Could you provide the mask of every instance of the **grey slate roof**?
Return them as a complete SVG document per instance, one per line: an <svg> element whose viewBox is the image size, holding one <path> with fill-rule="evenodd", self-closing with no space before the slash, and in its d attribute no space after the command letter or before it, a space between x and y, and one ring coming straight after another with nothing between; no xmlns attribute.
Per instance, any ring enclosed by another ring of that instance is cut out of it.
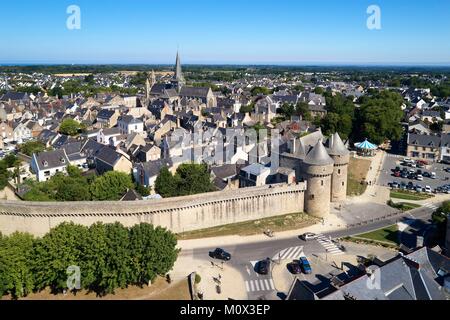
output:
<svg viewBox="0 0 450 320"><path fill-rule="evenodd" d="M348 150L345 146L342 140L337 132L333 134L329 140L330 145L329 148L329 152L327 152L331 155L340 156L344 156L349 154Z"/></svg>
<svg viewBox="0 0 450 320"><path fill-rule="evenodd" d="M191 87L186 86L182 87L180 92L180 96L185 97L202 98L206 98L208 93L209 93L210 88L208 87Z"/></svg>
<svg viewBox="0 0 450 320"><path fill-rule="evenodd" d="M44 170L54 168L56 168L64 166L69 165L69 160L64 150L54 150L52 151L42 152L34 155L36 162L37 165L39 170Z"/></svg>
<svg viewBox="0 0 450 320"><path fill-rule="evenodd" d="M323 144L321 138L317 143L306 156L304 160L304 163L311 165L315 165L319 166L326 165L330 165L335 164L333 160L329 155Z"/></svg>

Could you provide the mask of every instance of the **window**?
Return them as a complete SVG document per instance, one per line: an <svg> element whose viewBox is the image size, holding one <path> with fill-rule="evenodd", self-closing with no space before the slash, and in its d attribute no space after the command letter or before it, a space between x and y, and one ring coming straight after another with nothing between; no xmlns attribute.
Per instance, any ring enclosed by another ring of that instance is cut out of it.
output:
<svg viewBox="0 0 450 320"><path fill-rule="evenodd" d="M341 174L341 169L338 169L338 174Z"/></svg>
<svg viewBox="0 0 450 320"><path fill-rule="evenodd" d="M345 182L342 182L342 186L345 186Z"/></svg>
<svg viewBox="0 0 450 320"><path fill-rule="evenodd" d="M324 186L324 182L325 181L321 180L321 186Z"/></svg>

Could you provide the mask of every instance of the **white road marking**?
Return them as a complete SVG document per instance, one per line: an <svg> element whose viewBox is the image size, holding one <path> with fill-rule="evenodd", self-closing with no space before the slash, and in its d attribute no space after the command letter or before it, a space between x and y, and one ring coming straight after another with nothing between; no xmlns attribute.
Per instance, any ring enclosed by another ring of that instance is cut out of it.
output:
<svg viewBox="0 0 450 320"><path fill-rule="evenodd" d="M256 282L255 280L255 285L256 291L260 291L259 283L258 279Z"/></svg>
<svg viewBox="0 0 450 320"><path fill-rule="evenodd" d="M250 287L248 281L245 281L246 291L249 292L250 291Z"/></svg>

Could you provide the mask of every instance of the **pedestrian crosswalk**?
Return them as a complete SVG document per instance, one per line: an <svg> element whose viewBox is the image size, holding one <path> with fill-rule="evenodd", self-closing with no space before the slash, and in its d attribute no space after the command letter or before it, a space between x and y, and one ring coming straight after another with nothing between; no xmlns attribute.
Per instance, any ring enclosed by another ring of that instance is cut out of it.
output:
<svg viewBox="0 0 450 320"><path fill-rule="evenodd" d="M317 240L322 246L326 249L327 253L334 255L341 255L345 253L330 239L323 235L318 235Z"/></svg>
<svg viewBox="0 0 450 320"><path fill-rule="evenodd" d="M275 290L275 288L274 283L272 279L260 279L256 280L251 280L245 281L246 291L248 292L269 291Z"/></svg>
<svg viewBox="0 0 450 320"><path fill-rule="evenodd" d="M430 203L426 203L422 206L428 208L429 208L433 210L437 210L439 207L434 204Z"/></svg>
<svg viewBox="0 0 450 320"><path fill-rule="evenodd" d="M278 260L295 259L299 259L299 257L304 256L303 251L303 246L295 246L297 247L293 247L287 248L281 251L272 258L274 260Z"/></svg>

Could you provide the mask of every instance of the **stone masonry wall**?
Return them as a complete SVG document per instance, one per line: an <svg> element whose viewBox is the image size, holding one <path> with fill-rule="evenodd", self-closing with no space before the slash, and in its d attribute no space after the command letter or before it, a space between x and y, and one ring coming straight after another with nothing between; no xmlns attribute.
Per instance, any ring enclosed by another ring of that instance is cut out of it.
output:
<svg viewBox="0 0 450 320"><path fill-rule="evenodd" d="M0 232L7 235L16 231L27 232L37 236L41 236L62 222L69 221L88 226L96 222L113 223L117 221L126 226L130 226L143 222L165 227L176 233L195 230L239 222L298 212L304 212L304 195L306 188L305 182L291 185L277 185L216 192L191 196L145 201L121 202L53 202L49 203L13 201L0 201Z"/></svg>

